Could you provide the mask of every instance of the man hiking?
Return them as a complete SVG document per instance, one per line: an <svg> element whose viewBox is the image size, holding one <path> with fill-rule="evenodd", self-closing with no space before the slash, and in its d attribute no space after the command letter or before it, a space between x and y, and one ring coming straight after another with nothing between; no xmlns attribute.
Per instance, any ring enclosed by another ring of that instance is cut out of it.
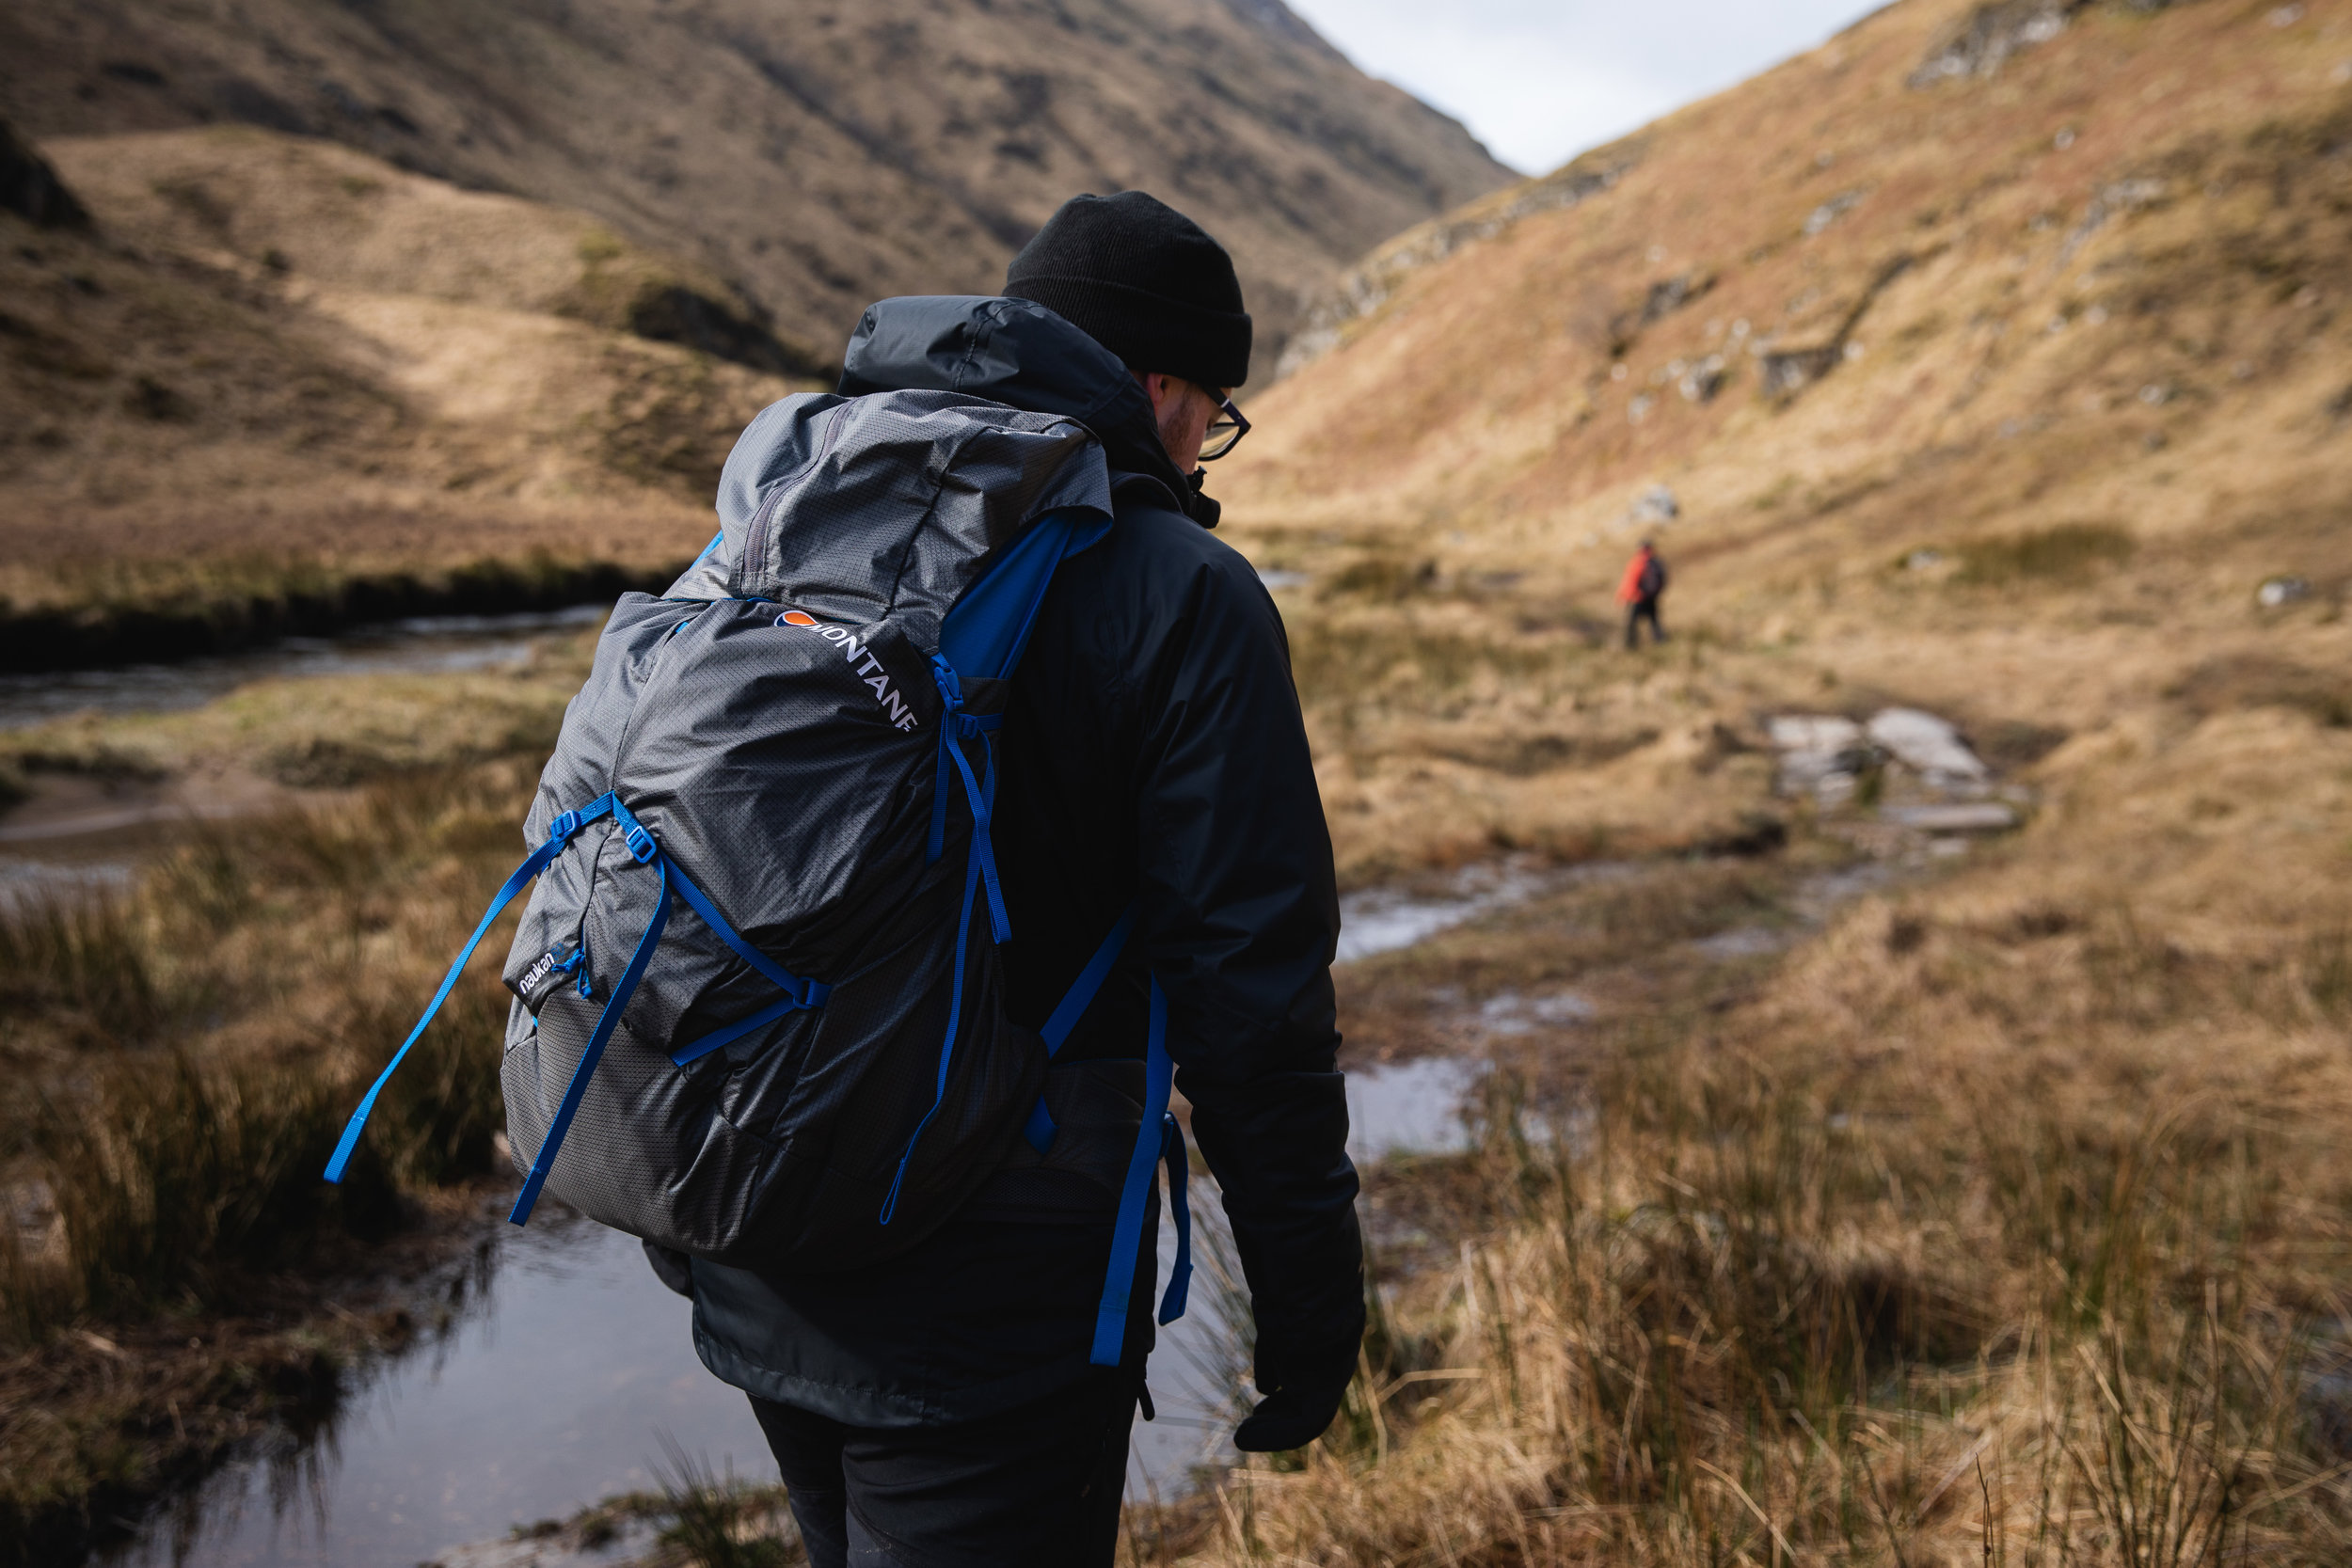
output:
<svg viewBox="0 0 2352 1568"><path fill-rule="evenodd" d="M993 846L1012 939L1003 946L1006 1015L1039 1029L1125 909L1136 910L1132 937L1044 1076L1056 1132L1045 1154L1021 1141L943 1225L909 1251L840 1272L770 1271L651 1249L663 1278L693 1297L695 1344L712 1372L751 1394L814 1564L1091 1566L1112 1562L1131 1427L1152 1339L1154 1243L1145 1232L1118 1366L1089 1364L1123 1173L1137 1136L1154 978L1165 996L1165 1039L1199 1146L1216 1180L1252 1299L1258 1404L1235 1435L1243 1449L1278 1451L1310 1443L1331 1420L1356 1363L1363 1321L1361 1259L1329 967L1339 924L1331 853L1278 612L1247 560L1211 536L1217 504L1201 493L1201 459L1223 455L1248 428L1227 394L1246 377L1252 327L1228 253L1192 221L1133 191L1065 204L1011 263L1003 298L900 298L873 306L848 347L840 394L951 392L1077 421L1103 446L1111 476L1112 522L1102 541L1064 559L1037 611L996 736ZM757 464L755 424L729 464Z"/></svg>
<svg viewBox="0 0 2352 1568"><path fill-rule="evenodd" d="M1629 650L1638 649L1641 623L1646 618L1650 627L1654 643L1667 640L1659 616L1659 601L1668 583L1667 568L1649 540L1644 540L1626 568L1616 596L1628 609L1624 645Z"/></svg>

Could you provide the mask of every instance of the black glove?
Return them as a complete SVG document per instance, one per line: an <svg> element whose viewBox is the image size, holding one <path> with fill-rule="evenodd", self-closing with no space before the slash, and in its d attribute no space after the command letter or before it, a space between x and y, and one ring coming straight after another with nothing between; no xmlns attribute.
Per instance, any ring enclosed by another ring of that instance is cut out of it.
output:
<svg viewBox="0 0 2352 1568"><path fill-rule="evenodd" d="M1330 1310L1313 1319L1281 1322L1260 1321L1254 1379L1263 1399L1236 1431L1235 1443L1245 1452L1271 1452L1298 1449L1317 1439L1332 1422L1355 1371L1365 1322L1361 1294L1357 1292L1350 1303L1334 1303Z"/></svg>
<svg viewBox="0 0 2352 1568"><path fill-rule="evenodd" d="M1274 1452L1299 1449L1320 1437L1333 1421L1349 1383L1347 1378L1312 1385L1286 1385L1262 1400L1235 1432L1234 1445L1244 1452Z"/></svg>

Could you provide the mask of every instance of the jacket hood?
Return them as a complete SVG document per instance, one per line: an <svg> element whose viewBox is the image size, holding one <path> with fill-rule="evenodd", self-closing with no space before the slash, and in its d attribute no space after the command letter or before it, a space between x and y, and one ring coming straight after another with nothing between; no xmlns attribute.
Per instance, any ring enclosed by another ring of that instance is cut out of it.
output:
<svg viewBox="0 0 2352 1568"><path fill-rule="evenodd" d="M1102 444L1114 473L1155 480L1179 508L1206 529L1216 526L1218 504L1200 492L1201 474L1182 475L1161 445L1149 400L1120 359L1067 320L1031 300L988 296L903 296L877 302L865 312L848 346L838 391L843 396L906 390L948 391L996 402L1029 412L1065 417L1084 425Z"/></svg>

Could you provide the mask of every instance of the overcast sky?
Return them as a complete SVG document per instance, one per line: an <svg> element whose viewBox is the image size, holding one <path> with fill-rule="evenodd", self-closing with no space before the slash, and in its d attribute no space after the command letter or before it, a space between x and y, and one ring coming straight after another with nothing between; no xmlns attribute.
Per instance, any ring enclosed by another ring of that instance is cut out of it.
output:
<svg viewBox="0 0 2352 1568"><path fill-rule="evenodd" d="M1548 172L1576 154L1814 45L1877 7L1874 0L1290 0L1289 6L1369 73L1393 82L1465 122L1496 157L1526 173Z"/></svg>

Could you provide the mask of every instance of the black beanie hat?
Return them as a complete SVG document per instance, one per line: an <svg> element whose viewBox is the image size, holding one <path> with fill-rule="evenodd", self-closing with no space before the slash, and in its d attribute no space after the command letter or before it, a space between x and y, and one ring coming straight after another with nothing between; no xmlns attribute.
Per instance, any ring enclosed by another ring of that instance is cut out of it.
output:
<svg viewBox="0 0 2352 1568"><path fill-rule="evenodd" d="M1170 373L1209 388L1236 388L1247 378L1252 325L1230 257L1221 245L1193 221L1143 192L1128 190L1107 198L1083 194L1066 202L1010 262L1004 293L1043 305L1082 329L1134 371Z"/></svg>

